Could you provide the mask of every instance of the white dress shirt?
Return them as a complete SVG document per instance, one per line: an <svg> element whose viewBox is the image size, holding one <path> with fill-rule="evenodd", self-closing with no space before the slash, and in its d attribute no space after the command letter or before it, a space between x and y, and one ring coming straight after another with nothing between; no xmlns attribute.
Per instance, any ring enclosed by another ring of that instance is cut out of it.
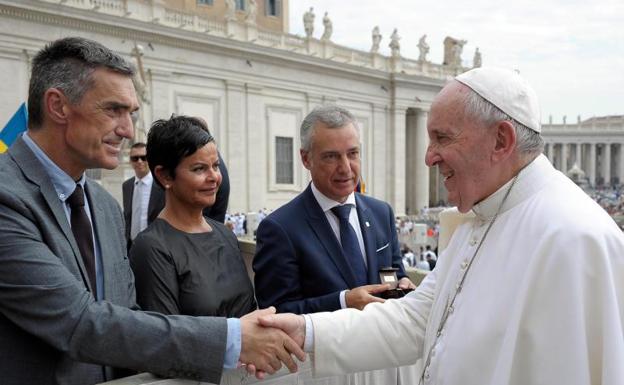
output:
<svg viewBox="0 0 624 385"><path fill-rule="evenodd" d="M360 251L366 267L367 265L367 260L365 252L364 242L359 220L357 213L355 195L353 192L349 195L344 203L339 202L331 199L326 196L317 189L313 182L311 184L311 189L314 196L324 213L339 243L341 244L340 235L340 225L339 218L330 210L334 207L346 204L352 205L349 218L349 222L355 231L357 238ZM345 295L347 290L345 290L340 293L340 300L341 308L347 308L346 304Z"/></svg>
<svg viewBox="0 0 624 385"><path fill-rule="evenodd" d="M148 224L148 209L152 186L153 180L152 174L148 172L143 178L137 178L135 175L132 205L132 223L131 228L132 230L131 239L135 238L137 234L146 228ZM137 212L141 215L136 216ZM137 224L134 223L138 220ZM136 227L138 224L138 230Z"/></svg>

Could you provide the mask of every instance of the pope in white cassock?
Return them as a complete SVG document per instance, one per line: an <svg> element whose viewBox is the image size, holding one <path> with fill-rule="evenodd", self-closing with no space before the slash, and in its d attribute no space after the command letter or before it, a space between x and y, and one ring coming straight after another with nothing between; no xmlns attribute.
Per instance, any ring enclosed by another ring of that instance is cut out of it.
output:
<svg viewBox="0 0 624 385"><path fill-rule="evenodd" d="M279 315L262 318L262 324L281 327L299 340L312 355L315 375L321 376L412 364L422 358L422 384L463 384L468 385L587 384L624 385L624 235L607 213L565 176L554 168L543 153L538 102L534 90L515 72L492 68L477 68L460 75L443 89L431 105L428 124L430 143L426 157L427 166L437 166L444 177L449 199L462 212L473 211L477 217L459 226L438 261L436 268L415 291L402 299L370 304L362 311L349 309L303 316Z"/></svg>

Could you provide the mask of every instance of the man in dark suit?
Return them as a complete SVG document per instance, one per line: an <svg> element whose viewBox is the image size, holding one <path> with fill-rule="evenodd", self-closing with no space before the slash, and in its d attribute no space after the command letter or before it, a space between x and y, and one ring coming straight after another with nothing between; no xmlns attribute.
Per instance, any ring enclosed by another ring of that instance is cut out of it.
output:
<svg viewBox="0 0 624 385"><path fill-rule="evenodd" d="M379 269L387 267L397 268L400 288L413 288L414 286L405 275L402 264L393 211L387 203L354 192L360 176L360 140L356 119L345 109L335 106L325 106L314 109L302 122L300 155L304 166L310 171L312 182L303 193L265 218L260 224L257 233L257 248L253 263L257 299L261 306L274 305L279 312L308 313L351 307L360 309L370 302L383 300L373 295L388 288L380 284Z"/></svg>
<svg viewBox="0 0 624 385"><path fill-rule="evenodd" d="M125 223L125 232L128 249L130 248L132 242L138 233L146 228L158 215L164 206L165 202L164 191L158 184L154 182L147 163L146 144L142 142L136 142L131 147L129 157L135 176L126 180L122 185L123 205L123 211Z"/></svg>
<svg viewBox="0 0 624 385"><path fill-rule="evenodd" d="M212 317L170 317L138 310L135 301L134 278L127 259L121 210L110 194L85 176L86 168L116 168L123 141L133 137L132 114L139 108L132 80L134 69L125 60L98 43L82 38L64 38L51 43L34 57L28 97L29 129L0 159L0 278L0 371L4 385L96 384L116 377L112 367L146 371L169 377L183 377L218 383L224 368L235 367L238 361L255 364L260 370L276 371L282 361L295 370L289 351L303 358L303 352L281 331L259 327L257 317L271 310L257 311L238 320Z"/></svg>

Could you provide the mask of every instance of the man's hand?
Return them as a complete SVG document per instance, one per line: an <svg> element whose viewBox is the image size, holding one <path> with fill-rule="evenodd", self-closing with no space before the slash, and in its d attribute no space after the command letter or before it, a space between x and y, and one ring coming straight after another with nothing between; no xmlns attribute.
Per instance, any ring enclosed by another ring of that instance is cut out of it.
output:
<svg viewBox="0 0 624 385"><path fill-rule="evenodd" d="M304 316L287 313L282 314L272 314L259 317L259 323L263 326L277 328L283 331L303 349L305 338L305 321Z"/></svg>
<svg viewBox="0 0 624 385"><path fill-rule="evenodd" d="M241 325L241 348L240 361L244 363L253 364L253 367L262 372L272 374L281 368L282 361L292 373L297 371L297 365L290 354L294 354L300 361L304 361L305 355L301 346L290 338L286 333L281 330L273 328L266 328L260 325L258 321L259 317L275 314L275 307L255 311L244 316L240 319Z"/></svg>
<svg viewBox="0 0 624 385"><path fill-rule="evenodd" d="M373 294L379 293L390 289L390 286L387 284L378 284L374 285L370 285L362 286L346 291L345 298L346 306L350 308L355 308L361 310L369 303L374 302L385 302L385 300L381 298L373 296Z"/></svg>
<svg viewBox="0 0 624 385"><path fill-rule="evenodd" d="M416 289L416 285L413 284L409 278L405 277L404 277L400 279L398 283L398 287L401 289Z"/></svg>

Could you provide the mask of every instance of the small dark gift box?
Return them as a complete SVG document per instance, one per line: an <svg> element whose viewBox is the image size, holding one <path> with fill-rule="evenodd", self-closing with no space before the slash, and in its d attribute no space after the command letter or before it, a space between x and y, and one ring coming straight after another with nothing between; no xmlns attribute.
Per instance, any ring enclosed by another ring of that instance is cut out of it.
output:
<svg viewBox="0 0 624 385"><path fill-rule="evenodd" d="M386 267L388 268L383 268L379 271L381 284L388 284L392 287L388 290L375 294L375 296L385 299L393 299L400 298L404 296L414 289L404 289L398 288L398 279L396 273L399 269L398 268Z"/></svg>

